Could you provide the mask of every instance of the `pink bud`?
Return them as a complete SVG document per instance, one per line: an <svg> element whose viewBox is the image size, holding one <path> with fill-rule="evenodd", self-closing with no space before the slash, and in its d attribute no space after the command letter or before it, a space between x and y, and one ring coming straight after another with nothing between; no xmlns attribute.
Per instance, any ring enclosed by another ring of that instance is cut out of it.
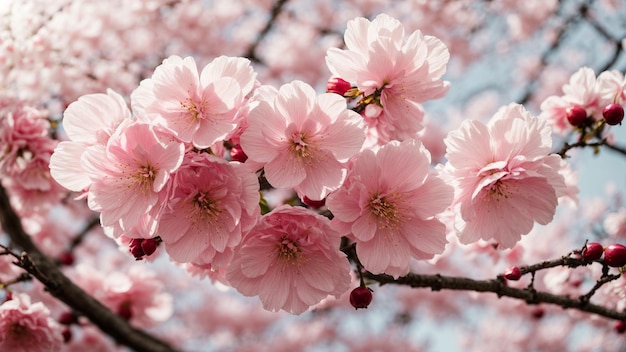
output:
<svg viewBox="0 0 626 352"><path fill-rule="evenodd" d="M129 246L130 253L138 260L142 258L145 254L143 250L141 245L144 239L139 238L139 239L135 238L130 241Z"/></svg>
<svg viewBox="0 0 626 352"><path fill-rule="evenodd" d="M118 307L117 311L117 315L128 321L132 318L132 313L129 302L122 302Z"/></svg>
<svg viewBox="0 0 626 352"><path fill-rule="evenodd" d="M620 334L626 332L626 322L622 321L616 321L614 325L614 331Z"/></svg>
<svg viewBox="0 0 626 352"><path fill-rule="evenodd" d="M77 321L76 317L73 313L68 311L69 312L63 312L60 317L59 316L58 322L63 325L70 325L76 322Z"/></svg>
<svg viewBox="0 0 626 352"><path fill-rule="evenodd" d="M626 247L620 244L612 244L605 248L604 253L604 258L606 264L612 267L621 267L626 265Z"/></svg>
<svg viewBox="0 0 626 352"><path fill-rule="evenodd" d="M141 243L141 248L143 252L146 256L149 256L155 252L159 244L160 243L151 238L148 239L144 239Z"/></svg>
<svg viewBox="0 0 626 352"><path fill-rule="evenodd" d="M581 107L577 105L570 107L565 110L567 119L569 123L573 126L577 127L583 125L587 117L587 114L585 110Z"/></svg>
<svg viewBox="0 0 626 352"><path fill-rule="evenodd" d="M351 84L341 78L336 77L332 77L328 80L327 85L327 92L330 93L334 93L338 94L342 96L351 88Z"/></svg>
<svg viewBox="0 0 626 352"><path fill-rule="evenodd" d="M589 261L593 261L599 259L602 255L604 251L604 250L603 246L599 243L595 242L592 242L587 244L585 248L583 249L582 256L584 260Z"/></svg>
<svg viewBox="0 0 626 352"><path fill-rule="evenodd" d="M237 161L243 163L248 159L248 157L245 153L240 145L236 145L231 148L230 153L232 162L233 161Z"/></svg>
<svg viewBox="0 0 626 352"><path fill-rule="evenodd" d="M512 266L505 271L503 275L507 280L516 281L520 279L521 277L521 272L520 268L516 266Z"/></svg>
<svg viewBox="0 0 626 352"><path fill-rule="evenodd" d="M602 114L607 124L612 125L622 124L621 123L624 117L624 110L622 106L618 104L613 103L608 105L602 110Z"/></svg>
<svg viewBox="0 0 626 352"><path fill-rule="evenodd" d="M364 286L359 286L353 290L350 294L350 302L352 306L356 309L363 308L367 308L371 302L373 298L372 291Z"/></svg>
<svg viewBox="0 0 626 352"><path fill-rule="evenodd" d="M320 201L314 200L312 200L305 196L302 198L302 202L308 206L314 209L318 209L325 205L325 199L319 200Z"/></svg>
<svg viewBox="0 0 626 352"><path fill-rule="evenodd" d="M60 255L59 260L59 262L63 265L69 266L73 264L75 260L75 259L72 253L70 252L64 252Z"/></svg>

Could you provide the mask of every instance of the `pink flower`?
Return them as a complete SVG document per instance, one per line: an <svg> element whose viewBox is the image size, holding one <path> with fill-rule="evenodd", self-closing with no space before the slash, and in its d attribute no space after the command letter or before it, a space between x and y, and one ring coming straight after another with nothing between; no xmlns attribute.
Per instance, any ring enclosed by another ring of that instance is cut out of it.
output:
<svg viewBox="0 0 626 352"><path fill-rule="evenodd" d="M376 152L366 150L356 157L352 163L346 180L341 188L328 196L326 204L334 216L332 223L334 227L348 233L356 241L359 258L367 270L377 273L386 273L397 277L408 273L410 258L427 259L443 252L446 244L446 229L444 224L435 216L442 212L452 203L453 190L434 174L429 172L430 162L430 154L419 141L408 139L401 143L397 141L388 143Z"/></svg>
<svg viewBox="0 0 626 352"><path fill-rule="evenodd" d="M541 118L545 118L555 131L560 134L564 134L572 130L572 126L567 119L567 109L578 106L585 110L588 116L591 116L598 120L602 119L601 111L604 106L600 106L601 97L594 72L591 68L583 67L571 76L568 84L564 85L562 89L565 95L561 96L550 96L541 103Z"/></svg>
<svg viewBox="0 0 626 352"><path fill-rule="evenodd" d="M245 98L253 89L256 75L247 59L222 56L215 59L203 68L200 74L192 57L181 58L177 56L169 56L155 71L152 78L143 80L138 88L131 95L133 109L140 119L166 127L178 138L185 143L191 143L198 148L207 148L218 141L226 139L235 131L242 116L237 114L239 108L244 104Z"/></svg>
<svg viewBox="0 0 626 352"><path fill-rule="evenodd" d="M232 248L240 243L243 234L255 225L259 215L259 184L256 175L241 163L231 163L207 153L195 154L191 152L170 182L170 197L159 220L158 233L165 243L165 249L174 260L182 263L196 261L202 264L213 263L215 267L227 264L232 254Z"/></svg>
<svg viewBox="0 0 626 352"><path fill-rule="evenodd" d="M122 96L109 89L106 94L91 94L83 96L68 106L64 113L63 126L70 141L60 141L50 159L50 172L53 178L62 186L73 191L80 192L88 188L92 182L81 161L81 156L88 147L95 145L106 145L110 137L123 122L131 120L131 113Z"/></svg>
<svg viewBox="0 0 626 352"><path fill-rule="evenodd" d="M559 197L565 193L566 187L563 177L559 172L561 159L557 154L550 155L551 143L551 131L545 120L530 115L521 105L511 104L500 109L487 125L477 121L467 120L456 130L451 132L445 140L448 150L446 156L448 162L443 169L443 174L456 189L455 199L453 203L461 218L458 233L461 242L467 244L476 242L480 239L489 240L493 239L500 243L500 248L511 248L520 240L521 236L530 232L535 222L545 225L552 220Z"/></svg>
<svg viewBox="0 0 626 352"><path fill-rule="evenodd" d="M49 309L40 302L32 303L29 296L25 294L15 294L12 300L7 301L0 305L0 350L20 352L55 351L60 350L63 340L60 327L55 320L51 318Z"/></svg>
<svg viewBox="0 0 626 352"><path fill-rule="evenodd" d="M101 212L101 222L103 226L111 226L117 223L124 229L130 229L147 213L156 205L161 191L169 178L170 173L177 169L182 162L184 149L182 144L157 134L151 125L140 123L130 123L120 127L116 133L110 138L106 146L96 145L89 147L84 153L81 161L92 182L88 195L88 205L92 210Z"/></svg>
<svg viewBox="0 0 626 352"><path fill-rule="evenodd" d="M380 14L371 22L365 18L357 18L349 21L344 37L347 49L343 50L335 48L328 49L326 62L332 74L354 84L366 96L372 96L373 104L381 106L382 110L373 111L366 109L366 120L369 127L376 130L381 144L395 139L400 140L415 137L415 133L422 129L422 121L424 112L420 103L442 97L447 91L450 83L440 80L446 70L446 65L449 59L449 52L445 45L437 38L423 35L420 31L415 31L407 37L403 26L399 21L385 14Z"/></svg>
<svg viewBox="0 0 626 352"><path fill-rule="evenodd" d="M612 103L622 104L626 103L626 78L623 73L617 70L613 70L611 71L605 71L600 74L597 79L598 92L601 98L599 106L601 110L603 107Z"/></svg>
<svg viewBox="0 0 626 352"><path fill-rule="evenodd" d="M285 205L277 208L263 217L260 221L244 238L240 246L236 248L234 257L228 269L227 278L231 285L245 296L259 296L265 309L275 311L281 309L293 314L300 314L330 295L338 297L349 289L350 281L350 267L345 255L339 251L340 241L340 234L332 228L328 219L301 207L293 207Z"/></svg>
<svg viewBox="0 0 626 352"><path fill-rule="evenodd" d="M321 200L331 191L340 186L345 176L345 167L343 163L359 151L365 139L364 128L359 115L347 109L345 100L337 94L327 93L317 96L312 87L300 81L295 81L281 87L273 97L268 97L251 110L248 117L249 127L241 136L241 146L251 161L264 163L265 176L272 186L280 188L293 188L302 195L314 200Z"/></svg>

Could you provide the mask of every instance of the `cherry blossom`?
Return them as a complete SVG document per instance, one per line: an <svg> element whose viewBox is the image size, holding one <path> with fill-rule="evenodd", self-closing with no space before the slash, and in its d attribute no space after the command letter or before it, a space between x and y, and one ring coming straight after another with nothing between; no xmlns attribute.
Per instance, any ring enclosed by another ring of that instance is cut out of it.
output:
<svg viewBox="0 0 626 352"><path fill-rule="evenodd" d="M102 226L111 226L117 223L124 229L128 229L135 225L140 219L145 214L155 206L159 198L159 193L164 187L171 173L179 167L183 158L183 145L156 133L151 125L140 123L133 123L123 126L110 138L106 146L94 145L84 152L81 161L92 182L89 188L88 198L89 206L92 210L101 212Z"/></svg>
<svg viewBox="0 0 626 352"><path fill-rule="evenodd" d="M386 273L397 277L409 273L409 262L410 258L427 259L443 252L446 244L446 229L444 224L435 216L442 212L452 203L453 189L429 171L430 163L430 154L418 140L406 140L402 143L395 141L385 145L376 152L369 150L364 151L353 160L346 180L339 190L328 196L327 205L334 215L332 222L335 227L344 231L356 241L359 258L367 270L378 273Z"/></svg>
<svg viewBox="0 0 626 352"><path fill-rule="evenodd" d="M69 190L80 192L87 189L92 182L81 160L83 154L88 147L96 145L105 146L110 138L121 124L131 120L131 113L122 96L112 90L108 90L106 94L100 93L85 95L69 105L64 113L63 124L64 130L70 141L62 141L56 147L50 159L50 173L57 182Z"/></svg>
<svg viewBox="0 0 626 352"><path fill-rule="evenodd" d="M251 92L254 85L255 74L248 59L222 56L215 59L203 68L199 74L194 58L188 57L171 56L155 69L153 77L142 81L140 86L131 94L132 106L139 119L165 127L184 143L191 143L198 148L206 148L220 140L227 139L235 130L239 121L237 111L243 105L245 97Z"/></svg>
<svg viewBox="0 0 626 352"><path fill-rule="evenodd" d="M541 103L541 117L546 119L552 127L556 133L563 134L572 129L571 125L567 119L567 109L577 106L585 110L587 114L597 120L602 118L601 111L604 106L600 106L601 95L596 80L595 72L590 68L584 66L571 76L568 84L564 85L562 88L564 95L560 96L550 96ZM615 94L615 90L611 93Z"/></svg>
<svg viewBox="0 0 626 352"><path fill-rule="evenodd" d="M179 262L196 262L206 264L213 263L214 269L227 264L232 254L232 249L240 243L242 236L255 225L259 215L259 185L256 176L246 167L239 163L230 163L223 159L204 153L189 153L181 167L176 172L169 184L170 196L159 220L158 233L164 242L166 250L171 258Z"/></svg>
<svg viewBox="0 0 626 352"><path fill-rule="evenodd" d="M365 138L363 124L358 114L346 109L345 99L336 94L328 93L317 96L312 87L299 80L280 87L274 96L261 101L250 112L248 118L249 126L241 136L241 146L251 161L264 163L264 172L269 183L274 187L285 188L293 187L298 193L313 200L321 200L331 191L339 187L345 176L345 162L360 150Z"/></svg>
<svg viewBox="0 0 626 352"><path fill-rule="evenodd" d="M332 74L354 84L367 97L371 96L371 107L379 106L383 109L365 109L365 120L370 129L375 129L381 144L391 140L402 140L408 138L414 138L416 133L423 128L422 123L424 112L420 103L441 97L447 92L449 83L440 80L446 70L449 54L447 47L436 37L424 35L418 30L407 36L403 25L396 19L381 13L372 22L365 18L357 18L349 21L344 37L347 49L330 48L327 53L326 62Z"/></svg>
<svg viewBox="0 0 626 352"><path fill-rule="evenodd" d="M458 129L451 132L445 140L448 149L446 155L448 161L442 170L444 177L450 181L455 188L455 198L453 205L458 212L461 222L458 226L458 235L461 242L466 244L475 242L480 239L497 241L502 248L510 248L518 242L522 235L529 233L535 222L547 225L553 218L558 200L565 190L564 177L559 173L561 157L557 155L549 155L551 146L550 129L545 121L533 116L520 105L512 104L500 109L487 124L477 121L465 120Z"/></svg>
<svg viewBox="0 0 626 352"><path fill-rule="evenodd" d="M333 229L328 219L301 207L292 207L285 205L276 208L268 214L262 217L258 224L245 236L240 246L235 249L235 254L227 273L227 281L244 296L259 296L264 308L273 311L284 310L293 314L300 314L330 295L338 297L348 290L351 279L349 274L350 269L344 253L339 251L340 234Z"/></svg>
<svg viewBox="0 0 626 352"><path fill-rule="evenodd" d="M60 326L52 318L47 307L42 302L31 303L31 298L25 294L16 294L12 299L5 302L0 305L0 349L8 351L23 351L34 352L39 351L43 352L60 350L63 340L61 334Z"/></svg>

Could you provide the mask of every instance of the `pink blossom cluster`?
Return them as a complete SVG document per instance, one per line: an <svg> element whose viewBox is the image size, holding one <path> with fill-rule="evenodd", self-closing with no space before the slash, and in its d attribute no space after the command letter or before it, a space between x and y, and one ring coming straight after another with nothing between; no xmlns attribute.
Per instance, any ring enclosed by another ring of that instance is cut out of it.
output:
<svg viewBox="0 0 626 352"><path fill-rule="evenodd" d="M535 223L547 224L552 221L560 197L565 194L566 188L564 178L560 172L562 165L560 156L550 153L552 142L550 128L544 119L531 115L522 105L513 104L500 108L487 124L478 121L465 120L457 130L451 131L445 140L447 147L447 163L441 169L443 176L455 187L455 197L452 205L457 217L455 228L461 242L467 244L480 240L494 240L504 248L511 248L520 240L521 236L529 233Z"/></svg>
<svg viewBox="0 0 626 352"><path fill-rule="evenodd" d="M623 105L626 101L626 79L622 72L615 70L602 72L597 77L592 69L588 67L583 67L570 76L569 82L562 87L563 95L558 96L554 95L547 98L541 103L541 116L547 120L555 133L564 135L573 129L572 125L568 120L568 110L576 107L583 109L587 116L591 117L595 121L599 121L603 119L603 109L608 105L613 103Z"/></svg>
<svg viewBox="0 0 626 352"><path fill-rule="evenodd" d="M50 315L50 312L42 302L32 302L30 297L26 294L17 294L11 299L6 301L0 305L0 347L3 351L36 352L56 351L60 349L63 342L60 326Z"/></svg>
<svg viewBox="0 0 626 352"><path fill-rule="evenodd" d="M380 14L372 22L362 17L349 21L344 37L346 49L330 48L325 60L332 74L356 86L358 95L362 95L362 112L369 129L368 133L373 142L383 144L392 140L402 140L414 137L423 127L422 123L424 112L420 103L442 97L447 91L449 83L441 80L449 59L449 53L445 44L435 37L422 34L419 30L407 35L401 22L385 14Z"/></svg>
<svg viewBox="0 0 626 352"><path fill-rule="evenodd" d="M360 17L349 22L345 37L347 50L329 49L327 59L331 73L357 85L342 96L333 92L317 94L312 86L296 79L277 88L261 84L249 60L221 55L199 69L193 57L170 56L130 94L130 103L113 91L82 96L66 108L63 123L68 139L59 143L50 161L51 175L62 185L86 198L90 209L99 213L105 233L122 243L134 244L133 239L154 239L151 247L162 245L172 261L184 264L189 272L207 276L231 286L246 296L258 296L266 309L300 314L330 296L340 297L350 288L349 263L340 249L341 236L354 243L364 269L397 277L408 274L415 259L426 260L445 252L449 230L443 222L452 218L444 214L451 205L458 212L459 236L463 243L494 239L509 249L538 222L544 224L551 220L559 197L566 193L558 155L550 156L550 133L544 121L515 106L503 107L488 125L469 120L446 139L448 163L438 171L431 169L431 156L419 139L423 115L421 103L444 95L449 83L442 81L449 55L442 41L417 31L407 36L399 21L384 14L371 21ZM292 190L305 203L326 201L326 209L333 217L332 222L307 207L279 206L261 211L268 189ZM154 248L149 248L136 259L153 254ZM351 109L348 103L359 95L360 99Z"/></svg>
<svg viewBox="0 0 626 352"><path fill-rule="evenodd" d="M13 205L21 216L27 217L44 215L50 209L51 205L57 203L63 196L65 192L50 175L49 162L57 142L49 137L51 127L47 112L10 98L0 102L0 175L3 186L9 189Z"/></svg>
<svg viewBox="0 0 626 352"><path fill-rule="evenodd" d="M198 70L194 58L170 56L130 94L130 110L124 98L114 91L85 95L67 107L63 123L68 139L60 143L50 161L51 174L60 184L86 198L90 209L99 212L104 231L113 238L157 238L173 261L192 265L247 295L259 295L266 309L301 313L330 295L341 296L350 285L348 260L339 250L340 238L351 231L335 232L326 219L306 208L278 208L260 218L258 176L262 176L272 188L293 189L301 199L321 201L334 192L331 210L357 206L363 218L354 236L368 269L400 275L408 273L410 258L427 259L444 252L446 227L435 217L449 205L453 192L430 170L430 156L421 143L413 139L384 146L376 155L364 146L367 131L363 116L349 109L345 98L333 93L317 94L309 84L296 80L277 89L259 84L248 59L220 56ZM447 51L440 41L417 32L405 39L399 21L381 16L371 27L395 31L386 43L399 51L388 59L398 63L395 73L383 74L378 89L372 82L368 96L378 90L389 112L400 110L391 101L416 107L392 118L381 118L375 125L392 130L408 123L407 131L387 138L412 137L419 129L422 113L416 103L443 95L447 85L439 80L445 69ZM379 33L348 30L346 37L354 38L365 54L370 46L372 59L386 53L375 39ZM248 160L243 164L227 159L223 142L229 149L239 145ZM352 206L351 196L339 188L363 188L362 202ZM378 236L364 228L374 219L380 222ZM375 260L386 242L385 260ZM360 59L366 72L370 53ZM370 25L363 19L356 19L354 24ZM396 228L398 233L382 234L387 229ZM375 173L380 179L368 179L367 173ZM399 185L396 180L416 177ZM411 168L394 169L408 162ZM329 269L327 280L319 274ZM285 296L276 296L275 291L284 292ZM354 221L353 214L343 220ZM398 252L397 247L411 250Z"/></svg>

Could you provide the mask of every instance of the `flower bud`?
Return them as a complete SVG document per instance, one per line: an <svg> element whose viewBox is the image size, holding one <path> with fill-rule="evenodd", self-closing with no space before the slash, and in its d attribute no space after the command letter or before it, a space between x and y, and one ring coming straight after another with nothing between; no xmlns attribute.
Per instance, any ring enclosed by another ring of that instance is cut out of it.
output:
<svg viewBox="0 0 626 352"><path fill-rule="evenodd" d="M359 286L353 290L350 294L350 302L352 306L356 309L363 308L367 308L371 302L373 298L372 291L368 288L364 286Z"/></svg>
<svg viewBox="0 0 626 352"><path fill-rule="evenodd" d="M305 196L302 198L302 202L308 206L314 209L318 209L325 205L325 198L321 200L312 200Z"/></svg>
<svg viewBox="0 0 626 352"><path fill-rule="evenodd" d="M144 239L140 238L135 238L130 241L129 246L129 250L131 254L135 257L135 259L139 260L146 254L143 250L141 245Z"/></svg>
<svg viewBox="0 0 626 352"><path fill-rule="evenodd" d="M607 124L612 125L622 124L621 123L624 117L624 110L622 106L618 104L613 103L608 105L602 110L602 114Z"/></svg>
<svg viewBox="0 0 626 352"><path fill-rule="evenodd" d="M521 277L521 272L520 268L516 266L512 266L505 271L503 275L507 280L516 281L520 279Z"/></svg>
<svg viewBox="0 0 626 352"><path fill-rule="evenodd" d="M591 242L586 245L582 252L582 256L584 260L589 261L593 261L599 259L602 255L604 251L604 250L603 246L599 243L595 242Z"/></svg>
<svg viewBox="0 0 626 352"><path fill-rule="evenodd" d="M571 125L576 127L581 126L583 125L587 117L587 114L585 110L581 106L575 105L571 107L570 107L565 110L567 120Z"/></svg>
<svg viewBox="0 0 626 352"><path fill-rule="evenodd" d="M141 243L141 248L145 256L149 256L155 252L159 244L159 242L154 239L150 238L142 240Z"/></svg>
<svg viewBox="0 0 626 352"><path fill-rule="evenodd" d="M327 85L327 92L330 93L334 93L338 94L342 96L351 88L351 84L341 78L336 77L332 77L328 80Z"/></svg>
<svg viewBox="0 0 626 352"><path fill-rule="evenodd" d="M605 248L604 253L604 258L606 264L612 267L621 267L626 265L626 247L620 244L612 244Z"/></svg>
<svg viewBox="0 0 626 352"><path fill-rule="evenodd" d="M245 153L240 145L235 145L230 149L231 160L243 163L248 159L248 157Z"/></svg>

